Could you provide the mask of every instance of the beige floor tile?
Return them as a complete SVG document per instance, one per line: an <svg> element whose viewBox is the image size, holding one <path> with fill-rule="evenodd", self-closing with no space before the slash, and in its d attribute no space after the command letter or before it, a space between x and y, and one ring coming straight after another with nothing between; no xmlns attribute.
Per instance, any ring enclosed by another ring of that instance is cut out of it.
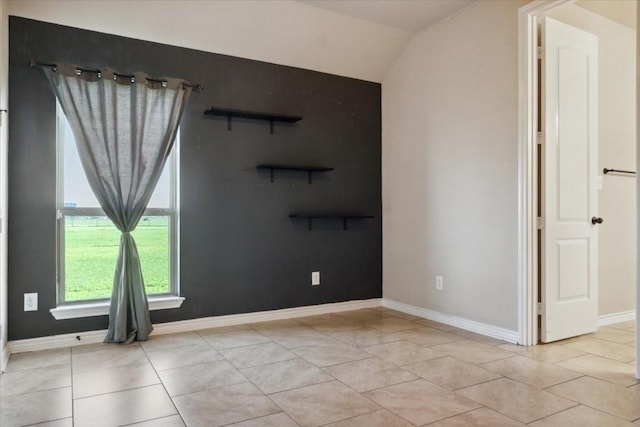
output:
<svg viewBox="0 0 640 427"><path fill-rule="evenodd" d="M619 329L624 329L628 330L631 329L635 329L636 324L636 320L630 320L628 321L611 324L606 326L609 327Z"/></svg>
<svg viewBox="0 0 640 427"><path fill-rule="evenodd" d="M298 427L298 424L285 413L284 412L280 412L274 414L249 420L234 424L233 424L228 427Z"/></svg>
<svg viewBox="0 0 640 427"><path fill-rule="evenodd" d="M338 381L332 381L324 383L303 387L270 395L271 399L300 425L308 427L322 425L379 410L379 406Z"/></svg>
<svg viewBox="0 0 640 427"><path fill-rule="evenodd" d="M199 344L183 346L164 350L147 352L147 357L153 365L157 371L163 370L223 360L225 358L219 352L215 350L207 343L203 341Z"/></svg>
<svg viewBox="0 0 640 427"><path fill-rule="evenodd" d="M361 310L367 312L379 313L382 315L387 316L391 316L399 314L403 314L403 313L394 309L392 309L388 307L381 306L377 306L375 307L371 307L363 309Z"/></svg>
<svg viewBox="0 0 640 427"><path fill-rule="evenodd" d="M220 326L211 328L199 329L195 331L197 334L204 338L206 336L210 335L226 333L240 331L250 331L254 329L248 324L239 324L235 325Z"/></svg>
<svg viewBox="0 0 640 427"><path fill-rule="evenodd" d="M172 396L176 396L211 388L241 383L247 381L245 377L234 367L227 361L218 361L160 371L158 373L168 393Z"/></svg>
<svg viewBox="0 0 640 427"><path fill-rule="evenodd" d="M161 384L151 386L74 400L74 427L95 427L124 425L163 417L175 414L176 410Z"/></svg>
<svg viewBox="0 0 640 427"><path fill-rule="evenodd" d="M429 427L474 427L478 426L497 427L523 427L526 425L483 406L482 408L477 409L430 424Z"/></svg>
<svg viewBox="0 0 640 427"><path fill-rule="evenodd" d="M279 320L253 323L248 325L250 327L255 330L262 332L271 331L288 331L301 329L306 331L309 327L297 319L281 319Z"/></svg>
<svg viewBox="0 0 640 427"><path fill-rule="evenodd" d="M6 367L5 372L12 372L27 369L40 368L57 365L70 364L71 360L71 352L69 348L54 349L35 352L16 353L11 355Z"/></svg>
<svg viewBox="0 0 640 427"><path fill-rule="evenodd" d="M614 328L606 327L602 327L597 331L593 334L594 338L601 339L601 340L610 341L622 344L626 344L634 341L635 333L629 330L622 330Z"/></svg>
<svg viewBox="0 0 640 427"><path fill-rule="evenodd" d="M368 397L387 409L406 420L416 425L422 425L481 407L477 403L451 391L422 379L415 381L394 385L364 393Z"/></svg>
<svg viewBox="0 0 640 427"><path fill-rule="evenodd" d="M440 357L443 355L426 347L407 341L402 340L373 346L363 347L363 350L382 359L400 366Z"/></svg>
<svg viewBox="0 0 640 427"><path fill-rule="evenodd" d="M507 378L502 378L458 390L457 392L505 415L524 423L530 422L576 405L576 403L549 393Z"/></svg>
<svg viewBox="0 0 640 427"><path fill-rule="evenodd" d="M430 347L435 351L457 358L457 359L471 363L482 363L502 359L509 357L513 357L513 354L507 351L501 349L496 346L492 346L471 340L462 340Z"/></svg>
<svg viewBox="0 0 640 427"><path fill-rule="evenodd" d="M421 327L413 329L400 331L388 335L387 337L390 341L405 340L421 345L427 346L431 346L463 340L464 338L454 334L429 327Z"/></svg>
<svg viewBox="0 0 640 427"><path fill-rule="evenodd" d="M623 362L628 362L634 360L635 356L635 350L632 346L596 339L587 339L566 344L566 346L571 348L605 357Z"/></svg>
<svg viewBox="0 0 640 427"><path fill-rule="evenodd" d="M56 365L48 367L14 371L3 373L0 378L0 397L4 397L33 392L53 389L71 386L71 369L69 364L63 365Z"/></svg>
<svg viewBox="0 0 640 427"><path fill-rule="evenodd" d="M416 323L416 324L429 327L443 331L449 332L451 331L455 331L459 330L459 328L439 322L434 321L429 319L421 319L413 322Z"/></svg>
<svg viewBox="0 0 640 427"><path fill-rule="evenodd" d="M220 350L220 353L237 368L243 368L262 365L296 358L295 354L274 342L258 344L249 346Z"/></svg>
<svg viewBox="0 0 640 427"><path fill-rule="evenodd" d="M181 415L189 427L214 427L233 423L277 413L282 411L271 400L250 383L244 383L235 385L216 388L176 397L174 401Z"/></svg>
<svg viewBox="0 0 640 427"><path fill-rule="evenodd" d="M57 420L70 417L72 416L72 400L70 387L61 388L18 395L4 398L0 398L0 426L5 427L24 426L52 420Z"/></svg>
<svg viewBox="0 0 640 427"><path fill-rule="evenodd" d="M122 346L113 344L111 348L76 354L72 354L72 372L73 374L133 364L139 363L147 361L146 355L140 346Z"/></svg>
<svg viewBox="0 0 640 427"><path fill-rule="evenodd" d="M580 405L531 423L530 426L535 427L619 427L632 426L633 424L616 417L610 415L582 405Z"/></svg>
<svg viewBox="0 0 640 427"><path fill-rule="evenodd" d="M408 320L403 319L396 317L383 317L362 322L363 326L379 330L386 332L393 332L415 328L415 324Z"/></svg>
<svg viewBox="0 0 640 427"><path fill-rule="evenodd" d="M297 358L294 359L262 366L241 369L241 372L262 391L267 394L278 392L295 388L333 380L332 376L303 359Z"/></svg>
<svg viewBox="0 0 640 427"><path fill-rule="evenodd" d="M402 338L397 338L391 333L387 333L383 331L371 328L363 328L356 330L342 331L329 333L329 335L343 342L343 343L357 347L361 347L381 344L398 340Z"/></svg>
<svg viewBox="0 0 640 427"><path fill-rule="evenodd" d="M505 343L444 324L382 307L361 310L206 329L182 334L154 335L147 341L124 345L93 343L59 349L12 355L6 373L0 377L0 426L35 425L54 427L114 425L168 427L231 425L242 427L265 426L289 427L299 424L264 394L280 395L312 425L392 427L422 423L426 419L435 426L519 426L509 411L518 411L528 418L556 410L533 420L533 425L590 426L640 425L640 383L635 378L635 321L603 326L597 332L549 344L526 347ZM190 425L178 413L166 389L170 390L190 418ZM387 404L398 413L379 407L373 397ZM130 414L118 414L118 408L127 408ZM478 403L465 395L477 393Z"/></svg>
<svg viewBox="0 0 640 427"><path fill-rule="evenodd" d="M322 367L373 357L371 354L349 345L345 344L335 344L330 346L309 346L297 348L292 350L296 354L317 366Z"/></svg>
<svg viewBox="0 0 640 427"><path fill-rule="evenodd" d="M456 335L463 337L463 338L472 340L483 343L489 345L494 345L494 346L503 344L507 343L505 341L490 337L480 334L465 330L452 332Z"/></svg>
<svg viewBox="0 0 640 427"><path fill-rule="evenodd" d="M528 357L536 359L543 362L552 363L587 354L581 351L570 348L563 345L555 344L541 344L533 346L523 346L511 344L503 344L498 346L498 348Z"/></svg>
<svg viewBox="0 0 640 427"><path fill-rule="evenodd" d="M411 427L412 424L394 414L387 410L381 410L358 416L352 418L327 425L327 427L364 427L362 426L371 427Z"/></svg>
<svg viewBox="0 0 640 427"><path fill-rule="evenodd" d="M361 323L343 318L333 315L321 315L317 316L312 316L299 319L299 321L309 327L322 332L333 332L357 329L362 327Z"/></svg>
<svg viewBox="0 0 640 427"><path fill-rule="evenodd" d="M33 424L29 427L73 427L73 418L64 418L57 420L44 422L44 423Z"/></svg>
<svg viewBox="0 0 640 427"><path fill-rule="evenodd" d="M619 362L614 360L590 354L566 360L556 364L556 366L560 366L580 373L594 377L613 383L625 386L630 386L639 382L635 377L635 367L631 364Z"/></svg>
<svg viewBox="0 0 640 427"><path fill-rule="evenodd" d="M535 360L527 357L520 356L516 356L511 358L503 359L487 363L480 365L484 368L523 383L539 388L544 388L582 376L574 371Z"/></svg>
<svg viewBox="0 0 640 427"><path fill-rule="evenodd" d="M500 375L472 364L460 361L450 356L439 358L421 362L405 366L404 368L430 381L452 390L476 384L494 379L500 378Z"/></svg>
<svg viewBox="0 0 640 427"><path fill-rule="evenodd" d="M551 344L565 345L571 343L588 339L594 339L595 337L593 333L587 333L589 334L585 334L568 338L550 343Z"/></svg>
<svg viewBox="0 0 640 427"><path fill-rule="evenodd" d="M150 363L145 361L140 363L79 373L73 375L73 395L74 399L142 387L160 383L159 379Z"/></svg>
<svg viewBox="0 0 640 427"><path fill-rule="evenodd" d="M372 358L331 366L325 369L328 373L357 391L362 392L390 385L410 381L419 378L410 372L400 368L393 364L382 360L378 358L374 357Z"/></svg>
<svg viewBox="0 0 640 427"><path fill-rule="evenodd" d="M336 344L338 341L330 336L310 328L287 331L279 331L275 332L269 331L264 332L265 335L282 346L288 349L292 349L305 346L330 346Z"/></svg>
<svg viewBox="0 0 640 427"><path fill-rule="evenodd" d="M389 317L389 314L385 313L385 310L372 310L362 309L360 310L356 310L340 312L335 313L335 315L349 320L358 321L358 322L377 319L383 317Z"/></svg>
<svg viewBox="0 0 640 427"><path fill-rule="evenodd" d="M272 341L267 337L259 332L251 329L245 329L247 330L242 330L223 332L217 332L203 335L203 337L214 349L218 350L244 346L268 342ZM202 330L200 333L203 334Z"/></svg>
<svg viewBox="0 0 640 427"><path fill-rule="evenodd" d="M186 427L180 415L173 415L166 417L158 418L143 422L139 423L129 424L130 427Z"/></svg>
<svg viewBox="0 0 640 427"><path fill-rule="evenodd" d="M390 311L385 311L385 314L389 314L391 316L396 317L414 322L415 321L422 320L425 318L407 313L402 312L393 310L388 310Z"/></svg>
<svg viewBox="0 0 640 427"><path fill-rule="evenodd" d="M203 338L195 332L182 332L184 333L170 334L164 334L156 335L152 334L149 338L149 340L140 342L140 345L148 352L153 351L166 350L189 345L195 345L204 343Z"/></svg>
<svg viewBox="0 0 640 427"><path fill-rule="evenodd" d="M640 417L640 393L627 388L590 377L582 377L571 381L551 387L547 391L604 412L611 414L628 421L632 421Z"/></svg>
<svg viewBox="0 0 640 427"><path fill-rule="evenodd" d="M99 342L100 343L85 344L71 347L71 354L78 354L83 353L100 350L107 350L112 349L119 347L140 347L139 342L133 342L129 344L120 344Z"/></svg>

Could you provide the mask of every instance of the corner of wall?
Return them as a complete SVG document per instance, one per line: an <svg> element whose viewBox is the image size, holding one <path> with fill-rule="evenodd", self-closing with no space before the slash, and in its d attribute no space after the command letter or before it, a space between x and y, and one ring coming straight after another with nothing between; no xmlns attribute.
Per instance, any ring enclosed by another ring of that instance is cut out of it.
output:
<svg viewBox="0 0 640 427"><path fill-rule="evenodd" d="M9 356L7 342L7 298L8 294L7 275L7 236L6 232L7 202L7 153L8 131L8 113L0 111L0 372L4 370ZM8 106L8 29L7 0L0 0L0 110L6 110Z"/></svg>
<svg viewBox="0 0 640 427"><path fill-rule="evenodd" d="M638 132L638 124L640 121L640 83L636 87L636 130L637 148L636 152L637 160L637 165L640 165L640 132ZM636 378L640 378L640 316L636 316ZM640 32L636 30L636 82L640 82ZM636 309L640 308L640 268L637 268L636 273ZM637 256L637 265L640 266L640 239L637 239L638 245ZM638 224L636 233L640 232L640 206L637 211L637 218ZM636 7L636 23L640 23L640 7ZM637 203L640 203L640 185L636 185L637 197Z"/></svg>

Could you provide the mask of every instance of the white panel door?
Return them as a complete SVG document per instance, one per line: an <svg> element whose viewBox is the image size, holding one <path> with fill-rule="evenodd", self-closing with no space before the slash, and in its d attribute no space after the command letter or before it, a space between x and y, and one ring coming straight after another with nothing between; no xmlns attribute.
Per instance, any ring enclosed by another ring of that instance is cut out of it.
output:
<svg viewBox="0 0 640 427"><path fill-rule="evenodd" d="M542 22L543 55L541 72L542 82L542 112L544 139L542 147L541 200L544 223L542 232L541 289L543 309L541 317L541 341L550 342L595 331L597 327L598 291L597 273L597 36L545 17Z"/></svg>

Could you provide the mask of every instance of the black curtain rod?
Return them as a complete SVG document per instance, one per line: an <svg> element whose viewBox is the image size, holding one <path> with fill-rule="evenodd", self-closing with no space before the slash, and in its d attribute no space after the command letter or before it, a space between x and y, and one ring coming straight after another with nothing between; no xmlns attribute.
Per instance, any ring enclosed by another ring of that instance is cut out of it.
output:
<svg viewBox="0 0 640 427"><path fill-rule="evenodd" d="M604 168L603 171L604 174L607 174L611 172L614 173L620 173L625 174L636 175L636 173L635 171L631 171L612 169Z"/></svg>
<svg viewBox="0 0 640 427"><path fill-rule="evenodd" d="M51 68L54 72L57 71L57 65L53 63L45 63L37 61L30 59L30 67L38 66ZM85 69L77 67L76 69L79 75L84 72L97 74L100 78L102 73L101 70L97 70ZM188 87L192 88L196 90L204 90L204 86L197 84L192 84L185 82L181 83L184 87ZM129 75L114 73L114 77L130 78L133 83L134 81L134 75ZM150 78L145 79L151 82L159 83L166 87L166 81Z"/></svg>

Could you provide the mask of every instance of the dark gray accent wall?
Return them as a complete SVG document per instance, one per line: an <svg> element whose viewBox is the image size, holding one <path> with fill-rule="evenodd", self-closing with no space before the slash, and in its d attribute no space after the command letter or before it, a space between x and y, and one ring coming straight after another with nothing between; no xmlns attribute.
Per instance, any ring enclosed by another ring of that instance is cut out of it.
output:
<svg viewBox="0 0 640 427"><path fill-rule="evenodd" d="M40 68L28 66L31 58L44 62L66 62L96 68L107 66L124 72L143 71L153 76L179 77L205 85L206 90L192 94L181 124L180 173L180 294L187 298L180 309L153 311L151 316L153 323L381 297L382 289L381 178L381 131L380 84L338 76L126 38L15 17L9 17L9 78L10 100L8 257L9 305L8 333L11 340L107 328L107 316L56 321L48 311L56 306L56 166L55 99ZM304 116L297 124L277 124L271 136L268 122L234 118L232 131L228 131L226 118L206 116L202 113L211 105ZM287 217L294 211L335 211L375 215L374 219L350 221L345 232L340 221L316 221L308 232L306 221ZM310 186L305 172L275 172L275 182L271 184L268 171L255 170L260 163L309 164L336 168L325 174L315 174ZM23 312L23 293L39 292L39 311ZM310 286L311 271L321 271L321 286Z"/></svg>

